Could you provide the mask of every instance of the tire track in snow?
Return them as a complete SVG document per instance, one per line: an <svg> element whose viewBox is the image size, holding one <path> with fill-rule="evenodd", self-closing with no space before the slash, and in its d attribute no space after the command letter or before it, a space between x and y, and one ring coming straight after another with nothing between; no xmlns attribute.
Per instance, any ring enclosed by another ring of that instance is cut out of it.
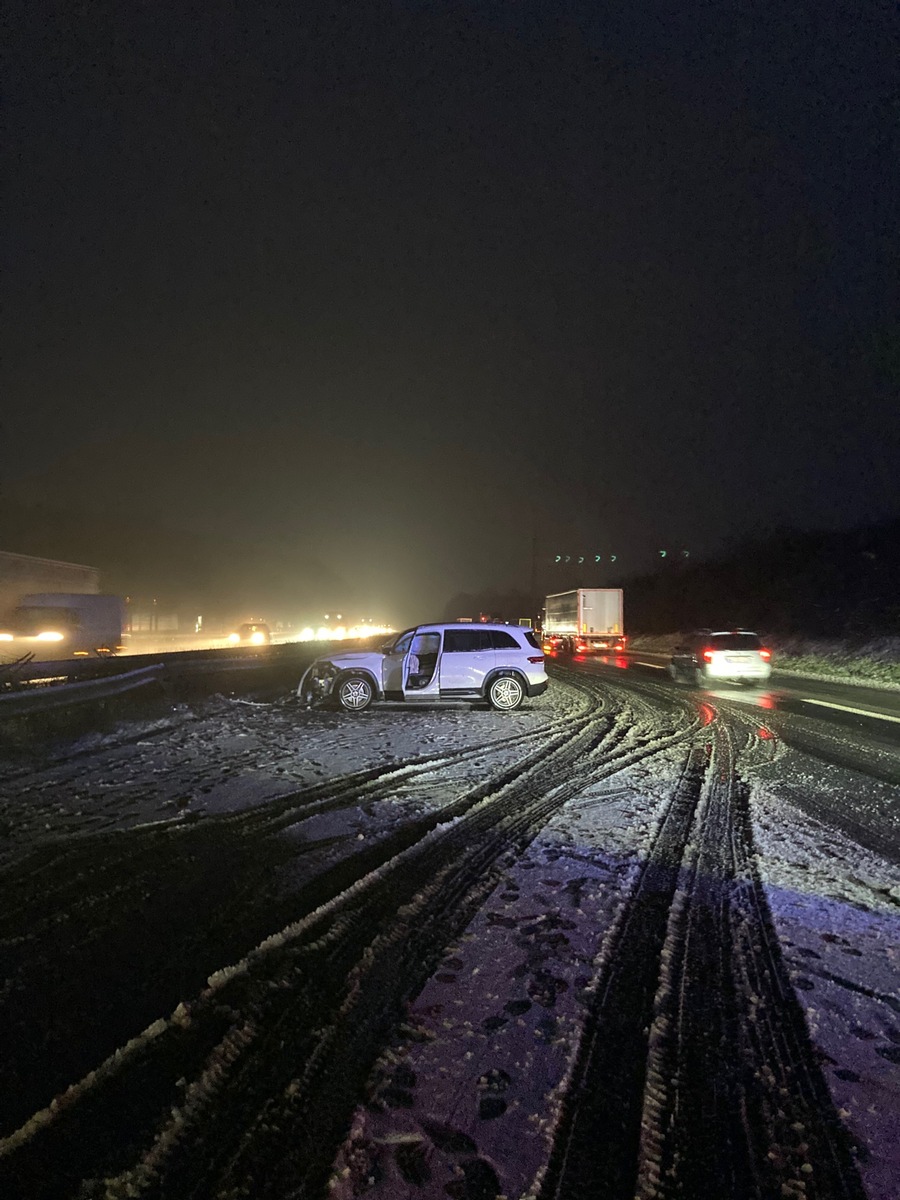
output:
<svg viewBox="0 0 900 1200"><path fill-rule="evenodd" d="M251 810L205 817L203 821L189 822L180 819L158 822L130 830L87 836L57 847L41 848L29 861L0 873L4 901L0 923L0 942L24 922L34 931L41 917L32 906L36 901L46 909L50 920L62 909L71 914L81 904L95 905L96 897L84 892L84 873L89 872L99 883L106 875L120 879L103 887L110 901L143 886L139 864L156 841L177 838L201 842L208 836L210 827L235 831L242 836L265 836L276 833L311 815L373 801L392 795L398 786L420 780L454 763L463 763L474 755L487 755L518 746L549 744L571 729L572 721L598 709L598 696L581 685L581 703L572 715L549 722L538 731L527 731L453 750L447 750L364 769L282 794ZM150 868L155 876L159 866L155 858Z"/></svg>
<svg viewBox="0 0 900 1200"><path fill-rule="evenodd" d="M541 760L551 747L566 744L574 729L601 719L602 700L591 687L581 684L573 714L550 722L535 737L533 731L356 772L274 800L263 809L211 818L189 825L173 823L82 841L61 863L39 851L40 869L5 875L0 933L5 961L0 1013L3 1019L0 1055L0 1093L6 1096L0 1134L28 1113L49 1086L55 1090L166 1009L197 989L216 966L239 956L270 932L316 908L447 820L452 819ZM360 844L348 835L338 861L314 868L303 885L273 894L273 871L298 860L308 863L310 850L277 835L298 819L394 795L400 782L436 777L474 752L484 755L521 746L529 753L474 788L458 781L455 798L439 810L409 820L377 841ZM63 1023L46 1011L46 995L72 1015ZM50 869L63 875L57 889L45 886ZM146 973L153 975L152 988L143 981Z"/></svg>
<svg viewBox="0 0 900 1200"><path fill-rule="evenodd" d="M631 730L603 715L570 723L570 737L497 790L477 800L455 820L437 827L299 922L268 941L241 964L214 977L200 998L71 1090L65 1104L33 1118L3 1148L31 1177L33 1195L62 1195L60 1173L73 1189L99 1154L106 1172L115 1160L114 1142L101 1153L102 1131L110 1121L109 1105L125 1095L141 1112L139 1124L148 1132L162 1111L174 1111L135 1165L119 1163L120 1181L104 1195L146 1194L181 1197L210 1195L213 1165L221 1186L241 1187L258 1172L285 1180L297 1195L308 1194L330 1165L330 1154L359 1088L405 998L423 982L444 945L465 923L495 880L504 859L521 851L552 813L586 785L581 759L599 744L609 747L607 766L594 761L586 773L591 781L685 738L686 729L647 733L642 744L622 745ZM93 1151L87 1149L73 1131L94 1130ZM222 1161L222 1146L235 1146L231 1163ZM181 1075L191 1080L179 1094L173 1085ZM134 1095L134 1079L139 1079L145 1102Z"/></svg>
<svg viewBox="0 0 900 1200"><path fill-rule="evenodd" d="M762 1200L774 1196L861 1200L864 1193L851 1156L849 1140L836 1114L810 1044L755 869L747 790L738 778L731 732L717 719L694 749L600 978L596 1001L577 1057L551 1159L540 1189L541 1200L575 1200L591 1193L617 1200L634 1197L688 1200L712 1194L734 1200Z"/></svg>

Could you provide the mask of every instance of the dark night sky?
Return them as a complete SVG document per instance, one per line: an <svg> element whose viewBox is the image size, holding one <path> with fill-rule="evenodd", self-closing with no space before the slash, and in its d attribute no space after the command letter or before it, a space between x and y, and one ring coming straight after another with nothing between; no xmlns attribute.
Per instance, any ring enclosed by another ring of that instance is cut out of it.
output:
<svg viewBox="0 0 900 1200"><path fill-rule="evenodd" d="M642 566L660 544L707 552L727 539L774 525L838 527L898 512L897 332L897 29L891 3L636 1L632 3L427 2L57 3L34 0L7 9L3 469L3 495L84 513L101 565L116 567L94 513L202 535L232 557L250 543L300 576L314 563L347 582L347 601L399 621L426 619L459 590L529 583L533 528L544 558L557 549L617 551L625 569Z"/></svg>

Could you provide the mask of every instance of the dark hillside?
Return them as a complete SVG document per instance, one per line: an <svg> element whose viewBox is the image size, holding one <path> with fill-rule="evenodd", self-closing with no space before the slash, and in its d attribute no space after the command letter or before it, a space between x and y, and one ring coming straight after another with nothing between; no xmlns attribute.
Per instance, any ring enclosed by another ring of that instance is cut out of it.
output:
<svg viewBox="0 0 900 1200"><path fill-rule="evenodd" d="M670 568L623 582L626 592L626 619L629 632L651 634L709 626L757 628L771 634L819 637L865 638L900 634L900 519L845 531L783 532L737 543L715 559Z"/></svg>

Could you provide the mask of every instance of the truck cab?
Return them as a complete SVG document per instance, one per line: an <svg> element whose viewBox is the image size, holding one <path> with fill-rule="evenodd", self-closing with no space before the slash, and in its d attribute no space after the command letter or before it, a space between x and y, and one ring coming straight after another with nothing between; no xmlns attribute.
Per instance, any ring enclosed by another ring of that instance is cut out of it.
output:
<svg viewBox="0 0 900 1200"><path fill-rule="evenodd" d="M123 618L122 602L118 596L99 594L57 593L23 595L20 602L0 628L0 651L19 658L28 655L35 659L44 661L86 656L114 654L121 649Z"/></svg>

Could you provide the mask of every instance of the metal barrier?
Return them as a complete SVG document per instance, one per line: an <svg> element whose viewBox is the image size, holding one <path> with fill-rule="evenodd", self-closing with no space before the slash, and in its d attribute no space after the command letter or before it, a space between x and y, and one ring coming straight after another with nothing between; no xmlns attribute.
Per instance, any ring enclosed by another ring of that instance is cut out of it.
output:
<svg viewBox="0 0 900 1200"><path fill-rule="evenodd" d="M95 680L34 686L33 690L20 690L0 695L0 718L24 716L57 708L68 708L79 704L104 700L160 681L166 669L164 664L159 663L152 666Z"/></svg>

